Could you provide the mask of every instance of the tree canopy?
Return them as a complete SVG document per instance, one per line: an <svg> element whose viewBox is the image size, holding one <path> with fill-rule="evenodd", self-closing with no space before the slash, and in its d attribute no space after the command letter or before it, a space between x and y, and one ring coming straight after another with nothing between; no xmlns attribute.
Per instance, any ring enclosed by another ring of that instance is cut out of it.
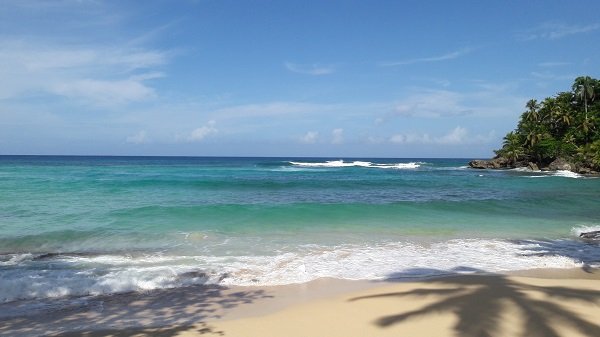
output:
<svg viewBox="0 0 600 337"><path fill-rule="evenodd" d="M498 156L505 158L513 165L520 162L533 162L540 166L544 166L558 158L565 158L575 163L580 167L588 168L596 171L600 170L600 81L588 76L582 76L575 79L570 91L560 92L539 102L533 98L526 103L526 110L522 114L515 130L508 133L504 138L503 147L495 151Z"/></svg>

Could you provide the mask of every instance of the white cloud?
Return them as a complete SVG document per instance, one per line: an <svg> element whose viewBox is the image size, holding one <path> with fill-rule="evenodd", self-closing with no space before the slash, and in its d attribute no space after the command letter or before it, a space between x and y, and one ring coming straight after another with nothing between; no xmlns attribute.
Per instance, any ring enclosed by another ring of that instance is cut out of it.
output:
<svg viewBox="0 0 600 337"><path fill-rule="evenodd" d="M147 50L126 45L109 47L84 44L66 45L46 42L35 39L0 39L0 71L3 75L0 79L0 98L15 98L32 92L61 96L102 106L121 104L149 99L155 96L155 90L148 85L147 81L165 76L154 69L168 62L169 53L155 50Z"/></svg>
<svg viewBox="0 0 600 337"><path fill-rule="evenodd" d="M137 133L126 138L126 142L136 144L141 144L148 143L150 140L147 135L147 131L143 130Z"/></svg>
<svg viewBox="0 0 600 337"><path fill-rule="evenodd" d="M435 139L435 142L441 144L459 144L463 143L468 139L467 137L468 133L466 129L459 126L457 126L457 127L447 134L441 137Z"/></svg>
<svg viewBox="0 0 600 337"><path fill-rule="evenodd" d="M546 68L553 67L557 67L566 66L572 64L569 62L542 62L537 64L539 65L537 66Z"/></svg>
<svg viewBox="0 0 600 337"><path fill-rule="evenodd" d="M298 64L290 62L284 62L284 66L290 71L297 73L316 76L332 74L336 69L332 66L328 66L317 64Z"/></svg>
<svg viewBox="0 0 600 337"><path fill-rule="evenodd" d="M410 133L408 134L396 134L391 136L389 140L390 142L400 144L428 144L432 142L432 140L428 134L420 134Z"/></svg>
<svg viewBox="0 0 600 337"><path fill-rule="evenodd" d="M455 59L468 54L474 49L470 48L463 48L458 50L441 55L437 56L429 57L417 58L404 60L389 62L384 62L379 65L387 67L391 66L410 65L410 64L421 63L438 62L442 61Z"/></svg>
<svg viewBox="0 0 600 337"><path fill-rule="evenodd" d="M300 142L307 144L313 144L317 142L319 134L315 131L308 131L305 135L300 138Z"/></svg>
<svg viewBox="0 0 600 337"><path fill-rule="evenodd" d="M395 116L430 118L435 118L453 116L463 116L473 113L473 109L466 106L462 103L463 99L463 94L444 90L434 91L429 90L418 94L413 95L397 103L391 114Z"/></svg>
<svg viewBox="0 0 600 337"><path fill-rule="evenodd" d="M367 143L372 144L380 144L385 143L386 139L383 137L368 136L366 140L367 140ZM391 142L391 139L390 140Z"/></svg>
<svg viewBox="0 0 600 337"><path fill-rule="evenodd" d="M218 129L215 128L216 123L213 119L205 125L195 129L187 136L186 140L190 142L198 142L203 140L207 137L215 134L218 133Z"/></svg>
<svg viewBox="0 0 600 337"><path fill-rule="evenodd" d="M373 121L376 126L384 125L388 121L394 118L414 118L431 119L469 116L476 117L487 117L509 115L521 110L528 97L520 96L516 92L519 87L518 83L512 82L498 84L481 81L472 82L477 86L477 90L460 92L447 90L435 90L416 88L405 97L389 104L385 113L374 117Z"/></svg>
<svg viewBox="0 0 600 337"><path fill-rule="evenodd" d="M458 126L447 133L438 137L432 137L426 133L420 134L416 133L398 134L393 135L389 138L389 142L399 144L428 144L451 145L482 143L487 143L493 140L495 135L495 131L491 131L486 135L479 135L471 136L466 128Z"/></svg>
<svg viewBox="0 0 600 337"><path fill-rule="evenodd" d="M271 117L295 115L301 115L326 112L339 110L341 107L340 105L307 103L297 102L271 102L267 103L251 104L240 105L218 109L212 112L220 118L240 118Z"/></svg>
<svg viewBox="0 0 600 337"><path fill-rule="evenodd" d="M133 79L110 81L85 79L62 83L54 84L48 88L50 92L73 99L80 99L93 102L96 104L104 106L110 106L148 99L156 96L154 89L148 87L141 82Z"/></svg>
<svg viewBox="0 0 600 337"><path fill-rule="evenodd" d="M571 75L558 75L548 71L543 71L545 72L531 72L531 75L536 78L542 80L571 80L577 76Z"/></svg>
<svg viewBox="0 0 600 337"><path fill-rule="evenodd" d="M344 130L340 128L335 128L337 129L332 130L332 144L343 144L344 140L343 132Z"/></svg>
<svg viewBox="0 0 600 337"><path fill-rule="evenodd" d="M545 23L530 30L523 32L517 34L517 39L524 41L539 39L553 40L558 39L572 35L586 33L600 29L600 23L596 23L584 25L573 25L558 23Z"/></svg>

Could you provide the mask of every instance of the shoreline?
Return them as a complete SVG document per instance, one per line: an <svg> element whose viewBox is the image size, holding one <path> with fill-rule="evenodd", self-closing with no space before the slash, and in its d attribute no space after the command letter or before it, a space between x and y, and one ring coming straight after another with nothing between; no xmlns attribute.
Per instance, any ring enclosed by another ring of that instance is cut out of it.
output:
<svg viewBox="0 0 600 337"><path fill-rule="evenodd" d="M448 275L435 277L370 281L355 281L335 279L319 279L307 283L264 287L239 287L200 286L88 298L86 303L34 315L22 315L0 320L0 335L22 335L27 336L46 335L59 336L152 335L177 336L219 335L230 336L336 336L395 335L402 334L447 336L458 335L473 336L457 328L462 320L469 320L462 311L474 315L494 309L491 315L500 320L514 320L522 316L523 308L512 308L509 302L520 301L533 313L546 310L548 316L560 309L570 313L565 322L576 321L591 331L600 331L600 327L589 317L600 317L600 285L600 268L587 271L576 269L536 269L499 274L477 273ZM389 324L377 319L401 312L409 313L437 303L440 307L433 312L424 312L416 317ZM569 325L559 327L538 317L538 326L556 331L559 336L575 336L581 332ZM493 328L507 332L501 336L519 335L502 324ZM513 322L516 327L524 322Z"/></svg>

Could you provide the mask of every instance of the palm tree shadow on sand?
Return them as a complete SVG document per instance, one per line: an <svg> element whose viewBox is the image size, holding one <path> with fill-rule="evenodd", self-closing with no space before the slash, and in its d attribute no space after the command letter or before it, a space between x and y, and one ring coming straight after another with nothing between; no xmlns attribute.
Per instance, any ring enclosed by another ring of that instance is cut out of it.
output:
<svg viewBox="0 0 600 337"><path fill-rule="evenodd" d="M240 291L214 285L199 285L181 288L156 290L138 293L134 292L93 297L84 301L84 304L70 304L61 309L43 310L33 315L0 315L0 336L41 336L70 337L79 336L90 337L111 336L115 337L134 336L149 336L172 337L188 331L196 335L225 336L224 332L211 325L211 321L220 319L227 310L263 299L272 298L265 290L248 290ZM0 313L11 311L11 303L0 305Z"/></svg>
<svg viewBox="0 0 600 337"><path fill-rule="evenodd" d="M348 301L356 301L380 298L395 298L399 299L434 296L441 297L438 301L415 310L393 314L381 317L374 322L377 326L384 328L428 315L444 313L453 313L459 318L454 328L457 336L470 337L502 336L502 323L507 303L518 308L523 324L521 331L523 337L557 337L561 336L556 329L557 325L569 327L586 336L600 336L600 326L587 320L556 301L550 299L559 300L580 301L596 307L600 304L600 291L575 289L564 287L544 287L525 284L512 280L503 275L489 274L461 275L456 273L447 277L422 280L423 284L437 286L433 289L422 288L404 292L385 293L353 298ZM409 275L415 275L416 269L390 275L387 281L396 281ZM441 274L446 272L438 270L427 270L431 273ZM461 268L454 272L463 271L468 268ZM539 296L529 296L532 292ZM424 270L418 270L421 274ZM475 272L481 271L470 269Z"/></svg>

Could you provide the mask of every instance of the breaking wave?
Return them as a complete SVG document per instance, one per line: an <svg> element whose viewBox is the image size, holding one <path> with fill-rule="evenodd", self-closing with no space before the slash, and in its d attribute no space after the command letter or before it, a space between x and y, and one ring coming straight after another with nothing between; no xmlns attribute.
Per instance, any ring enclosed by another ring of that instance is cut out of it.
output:
<svg viewBox="0 0 600 337"><path fill-rule="evenodd" d="M7 254L0 257L0 303L20 300L108 294L187 286L201 284L242 285L279 285L306 282L325 277L353 280L371 280L384 279L399 273L423 269L421 274L411 274L406 277L419 277L430 276L431 270L448 271L467 267L490 272L502 272L538 268L571 268L581 266L583 262L574 252L582 251L584 243L577 240L531 241L521 242L491 239L454 239L429 243L409 242L386 242L370 244L346 244L334 246L312 245L301 245L292 250L271 255L251 255L217 256L202 255L188 256L164 256L160 254L136 257L120 255ZM586 251L587 263L600 261L600 252Z"/></svg>
<svg viewBox="0 0 600 337"><path fill-rule="evenodd" d="M358 161L346 162L343 160L334 160L336 161L314 162L300 162L290 161L289 163L296 166L304 167L327 168L355 167L377 168L384 169L415 169L420 167L424 163L419 162L397 163L375 163L367 161Z"/></svg>

